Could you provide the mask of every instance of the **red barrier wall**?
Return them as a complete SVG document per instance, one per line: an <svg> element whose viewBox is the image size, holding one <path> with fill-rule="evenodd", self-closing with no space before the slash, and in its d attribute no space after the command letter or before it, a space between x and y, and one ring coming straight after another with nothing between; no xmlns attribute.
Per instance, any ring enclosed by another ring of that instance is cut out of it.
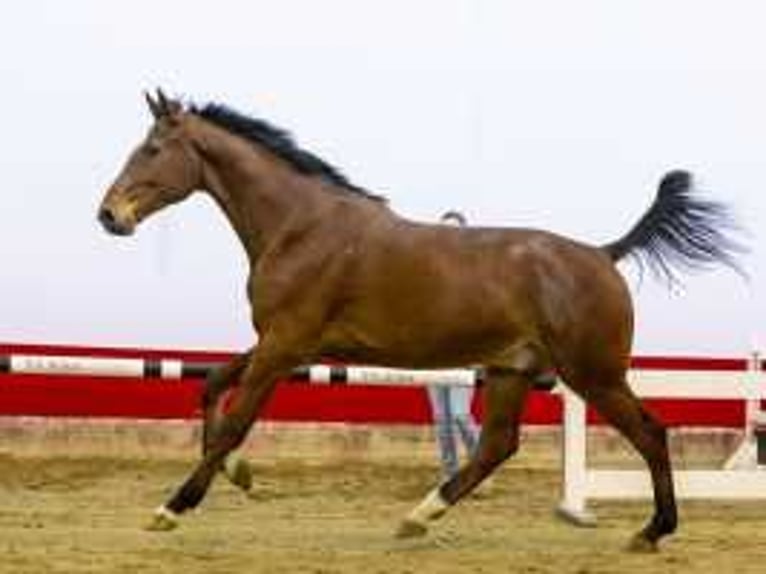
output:
<svg viewBox="0 0 766 574"><path fill-rule="evenodd" d="M115 417L161 419L198 417L201 385L199 380L171 381L97 377L23 375L0 375L0 415ZM354 423L419 424L431 422L430 410L425 390L421 388L354 386L326 386L295 383L279 384L264 413L265 419L285 421L342 421ZM695 400L647 400L647 406L668 424L716 427L739 427L745 418L743 401ZM28 354L182 359L186 361L225 361L232 353L169 350L119 349L64 346L0 344L0 354L24 353ZM746 366L746 360L729 359L638 357L633 360L633 367L645 369L678 370L721 370L742 371ZM559 399L546 392L533 392L524 414L524 423L543 425L560 423L561 408ZM474 410L480 417L482 409L479 391L474 402ZM591 421L599 422L591 412Z"/></svg>

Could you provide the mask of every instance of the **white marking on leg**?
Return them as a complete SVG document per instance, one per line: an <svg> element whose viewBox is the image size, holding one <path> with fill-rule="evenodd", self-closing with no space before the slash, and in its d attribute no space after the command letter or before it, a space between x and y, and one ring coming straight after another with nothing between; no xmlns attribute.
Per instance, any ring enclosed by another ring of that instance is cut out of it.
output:
<svg viewBox="0 0 766 574"><path fill-rule="evenodd" d="M435 520L444 515L449 508L449 503L440 495L440 486L431 490L415 508L408 514L406 519L411 522L425 526L427 522Z"/></svg>
<svg viewBox="0 0 766 574"><path fill-rule="evenodd" d="M150 530L172 530L179 524L179 514L171 510L163 504L164 505L158 507L154 512L154 521L150 527Z"/></svg>

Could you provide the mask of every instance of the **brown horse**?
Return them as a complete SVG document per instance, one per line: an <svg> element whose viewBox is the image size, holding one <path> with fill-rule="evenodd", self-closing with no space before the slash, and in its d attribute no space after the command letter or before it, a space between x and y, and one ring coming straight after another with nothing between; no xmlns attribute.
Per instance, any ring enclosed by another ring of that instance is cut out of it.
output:
<svg viewBox="0 0 766 574"><path fill-rule="evenodd" d="M483 395L485 414L478 451L456 476L432 490L399 525L399 536L423 535L428 522L444 514L517 450L520 413L536 375L555 367L564 382L598 410L638 450L650 469L656 508L651 520L632 540L633 549L655 549L660 538L674 531L678 520L664 427L645 410L625 382L634 327L630 294L614 263L631 255L663 277L673 281L672 264L690 267L719 262L730 264L739 247L723 234L732 223L725 207L691 197L692 181L688 172L672 172L664 177L651 208L623 238L603 246L591 246L543 230L504 228L463 228L415 223L393 213L382 198L351 184L341 173L311 153L299 148L286 132L220 105L185 106L158 93L146 98L155 122L103 199L98 217L110 234L129 235L147 216L200 190L208 192L225 213L247 253L251 267L248 289L258 343L211 379L204 394L205 423L203 459L175 494L155 513L150 529L174 528L181 513L200 504L217 472L227 466L243 488L250 485L246 466L226 463L228 454L240 445L280 377L296 366L328 359L393 367L430 368L483 365L488 373ZM218 412L222 392L239 382L234 404L225 415Z"/></svg>

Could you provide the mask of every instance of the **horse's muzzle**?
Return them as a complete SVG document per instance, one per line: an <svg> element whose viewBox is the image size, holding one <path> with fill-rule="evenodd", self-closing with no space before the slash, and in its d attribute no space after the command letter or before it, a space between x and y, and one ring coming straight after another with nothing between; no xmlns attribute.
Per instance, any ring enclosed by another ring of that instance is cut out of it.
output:
<svg viewBox="0 0 766 574"><path fill-rule="evenodd" d="M112 210L106 207L102 207L99 212L98 217L99 220L107 232L114 235L124 236L131 235L133 231L133 227L132 226L120 221L116 216Z"/></svg>

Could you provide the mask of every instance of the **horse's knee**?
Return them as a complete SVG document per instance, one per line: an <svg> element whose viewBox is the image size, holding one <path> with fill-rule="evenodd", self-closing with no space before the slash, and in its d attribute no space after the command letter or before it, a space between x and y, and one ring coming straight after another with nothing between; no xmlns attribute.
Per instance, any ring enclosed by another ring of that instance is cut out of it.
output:
<svg viewBox="0 0 766 574"><path fill-rule="evenodd" d="M209 446L211 448L228 452L239 447L243 443L249 429L250 425L247 420L237 417L228 416L220 421L212 434Z"/></svg>

